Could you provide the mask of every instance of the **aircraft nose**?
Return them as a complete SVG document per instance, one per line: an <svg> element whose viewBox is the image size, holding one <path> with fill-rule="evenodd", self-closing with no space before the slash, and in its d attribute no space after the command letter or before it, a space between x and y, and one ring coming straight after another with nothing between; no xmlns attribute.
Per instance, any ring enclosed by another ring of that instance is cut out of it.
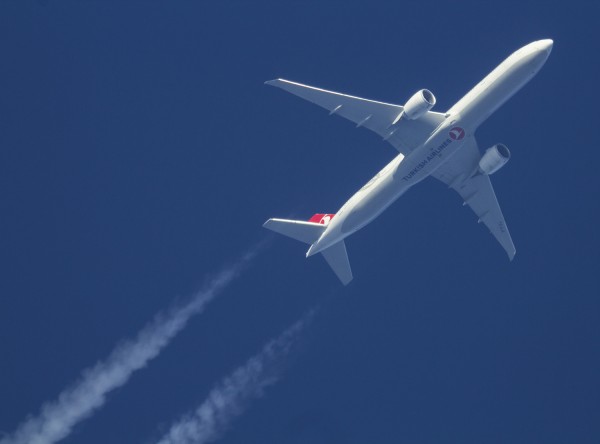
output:
<svg viewBox="0 0 600 444"><path fill-rule="evenodd" d="M540 50L545 51L547 55L549 55L552 49L553 45L553 40L551 39L545 39L537 42Z"/></svg>

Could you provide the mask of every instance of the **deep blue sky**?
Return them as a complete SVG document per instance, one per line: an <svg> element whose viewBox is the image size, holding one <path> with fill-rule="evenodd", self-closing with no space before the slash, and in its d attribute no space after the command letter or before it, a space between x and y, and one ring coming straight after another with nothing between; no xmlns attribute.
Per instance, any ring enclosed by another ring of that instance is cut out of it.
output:
<svg viewBox="0 0 600 444"><path fill-rule="evenodd" d="M375 135L279 90L262 85L265 80L281 77L373 99L402 103L419 88L430 88L438 98L437 110L445 110L514 50L536 39L554 38L554 50L539 75L477 131L481 149L501 141L511 147L512 161L492 179L518 252L513 263L456 195L431 178L414 188L369 226L346 242L356 280L344 289L321 258L304 259L305 246L277 237L246 273L182 333L165 352L110 397L106 406L78 428L64 443L141 443L158 436L162 427L201 401L211 386L316 303L324 306L282 380L250 408L220 442L227 443L597 443L600 439L600 198L598 128L600 41L596 31L600 10L597 2L399 2L244 2L40 1L1 1L0 7L0 430L9 431L75 379L82 369L107 356L119 339L133 336L155 313L196 289L205 278L269 235L260 225L269 217L309 218L315 212L332 212L397 153Z"/></svg>

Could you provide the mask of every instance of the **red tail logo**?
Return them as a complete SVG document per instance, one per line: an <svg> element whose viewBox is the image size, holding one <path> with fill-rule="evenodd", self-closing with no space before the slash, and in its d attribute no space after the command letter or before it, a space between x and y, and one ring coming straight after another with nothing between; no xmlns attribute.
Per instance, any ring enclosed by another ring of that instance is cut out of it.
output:
<svg viewBox="0 0 600 444"><path fill-rule="evenodd" d="M336 214L323 214L317 213L312 216L309 220L309 222L317 223L319 224L328 225L330 221L335 215Z"/></svg>

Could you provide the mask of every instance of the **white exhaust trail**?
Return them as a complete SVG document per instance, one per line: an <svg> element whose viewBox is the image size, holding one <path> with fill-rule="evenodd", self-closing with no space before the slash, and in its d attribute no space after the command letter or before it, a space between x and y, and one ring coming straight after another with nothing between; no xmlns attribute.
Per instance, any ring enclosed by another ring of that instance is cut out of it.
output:
<svg viewBox="0 0 600 444"><path fill-rule="evenodd" d="M215 440L225 432L232 420L243 413L249 401L253 398L260 397L266 387L275 383L279 379L281 368L281 361L288 353L298 335L313 316L314 311L311 311L276 338L268 342L259 353L250 358L244 365L238 368L214 387L200 406L195 410L186 414L172 425L167 433L159 440L158 444L202 444Z"/></svg>
<svg viewBox="0 0 600 444"><path fill-rule="evenodd" d="M191 297L187 303L173 307L165 312L160 312L135 337L119 344L106 359L83 371L80 379L59 394L57 399L42 406L41 411L37 416L30 417L20 424L15 432L0 439L0 444L51 444L61 440L68 436L75 425L90 416L104 404L108 393L126 383L134 372L146 366L148 362L157 356L186 325L192 316L200 314L208 303L233 281L260 249L260 245L244 256L234 265L222 271L201 290Z"/></svg>

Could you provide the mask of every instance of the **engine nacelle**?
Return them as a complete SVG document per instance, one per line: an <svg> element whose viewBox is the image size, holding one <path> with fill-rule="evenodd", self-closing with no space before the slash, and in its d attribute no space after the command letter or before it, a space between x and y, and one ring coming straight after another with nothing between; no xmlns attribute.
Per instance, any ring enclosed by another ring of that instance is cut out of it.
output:
<svg viewBox="0 0 600 444"><path fill-rule="evenodd" d="M436 102L436 99L432 92L426 89L422 89L413 95L404 106L403 117L404 117L410 120L415 120L422 116L434 106Z"/></svg>
<svg viewBox="0 0 600 444"><path fill-rule="evenodd" d="M504 144L497 144L487 149L479 162L479 171L484 174L489 175L494 173L507 163L510 158L510 151Z"/></svg>

